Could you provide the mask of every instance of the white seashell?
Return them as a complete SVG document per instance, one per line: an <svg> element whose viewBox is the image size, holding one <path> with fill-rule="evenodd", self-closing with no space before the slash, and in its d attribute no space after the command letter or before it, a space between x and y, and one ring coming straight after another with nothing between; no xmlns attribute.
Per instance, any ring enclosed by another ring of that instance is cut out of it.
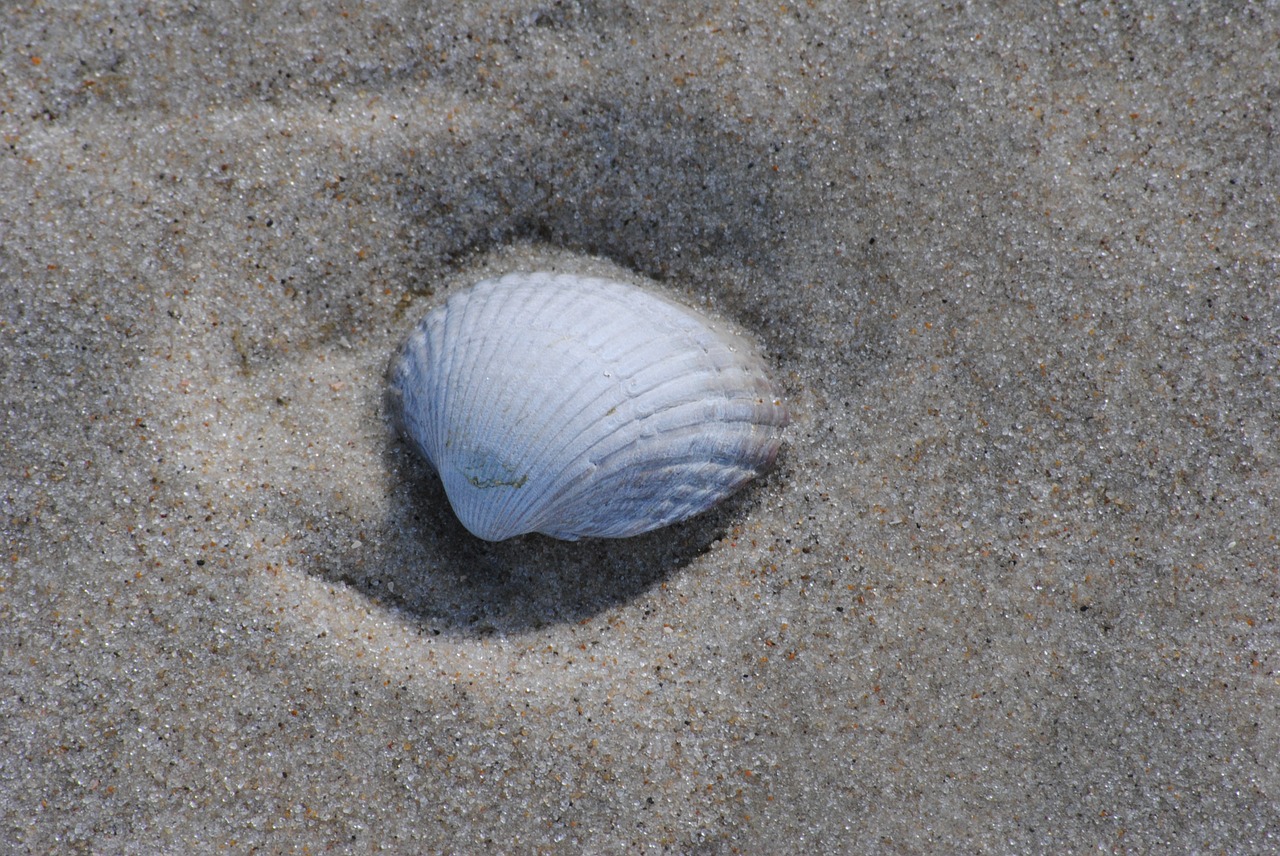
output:
<svg viewBox="0 0 1280 856"><path fill-rule="evenodd" d="M603 279L532 272L483 281L430 312L401 346L389 369L389 404L400 431L438 471L454 511L469 532L492 542L535 531L563 539L631 536L675 522L706 510L773 464L788 416L753 349L740 336L691 309L635 286Z"/></svg>

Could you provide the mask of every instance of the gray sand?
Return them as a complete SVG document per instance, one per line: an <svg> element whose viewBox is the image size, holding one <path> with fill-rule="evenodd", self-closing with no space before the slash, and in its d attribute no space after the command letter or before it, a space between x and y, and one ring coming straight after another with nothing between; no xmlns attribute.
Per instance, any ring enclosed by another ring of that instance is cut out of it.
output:
<svg viewBox="0 0 1280 856"><path fill-rule="evenodd" d="M478 4L326 5L305 10L107 3L7 6L0 34L0 502L0 851L17 853L368 852L1265 852L1280 847L1280 532L1277 520L1280 329L1280 7L1004 4L998 12L939 4ZM429 470L387 432L382 375L393 347L425 310L479 277L531 267L649 277L680 299L731 319L757 336L794 411L779 468L717 510L668 530L625 542L477 541L458 526Z"/></svg>

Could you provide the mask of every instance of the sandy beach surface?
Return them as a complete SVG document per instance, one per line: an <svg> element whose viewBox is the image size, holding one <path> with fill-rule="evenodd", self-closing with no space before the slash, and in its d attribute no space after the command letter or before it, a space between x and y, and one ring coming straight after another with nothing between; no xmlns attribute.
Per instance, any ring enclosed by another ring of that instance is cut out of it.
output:
<svg viewBox="0 0 1280 856"><path fill-rule="evenodd" d="M0 34L0 845L4 853L1262 853L1280 850L1280 9L1277 4L629 3L127 3L8 4ZM634 540L569 543L533 536L492 544L472 538L451 514L437 479L386 427L383 372L396 345L424 312L478 278L532 268L641 279L756 336L793 414L777 469L709 514Z"/></svg>

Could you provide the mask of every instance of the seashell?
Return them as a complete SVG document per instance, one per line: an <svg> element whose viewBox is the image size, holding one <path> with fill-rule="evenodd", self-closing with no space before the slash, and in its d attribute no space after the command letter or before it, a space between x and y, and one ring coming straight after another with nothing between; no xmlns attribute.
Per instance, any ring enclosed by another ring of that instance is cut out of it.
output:
<svg viewBox="0 0 1280 856"><path fill-rule="evenodd" d="M695 311L638 287L606 279L526 272L480 282L427 314L397 352L389 369L388 403L400 433L435 467L458 519L476 536L492 542L536 531L560 539L631 536L679 521L706 510L772 465L789 417L753 348L737 333Z"/></svg>

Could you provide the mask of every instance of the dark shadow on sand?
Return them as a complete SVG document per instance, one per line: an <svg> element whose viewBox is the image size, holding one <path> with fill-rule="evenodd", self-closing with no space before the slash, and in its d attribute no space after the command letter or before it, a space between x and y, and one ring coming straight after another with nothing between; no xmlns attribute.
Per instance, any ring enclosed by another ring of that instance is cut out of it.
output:
<svg viewBox="0 0 1280 856"><path fill-rule="evenodd" d="M747 516L761 480L755 481L716 507L692 519L649 533L626 539L583 539L572 543L534 534L491 543L471 535L454 516L440 481L431 468L402 443L390 443L385 456L392 476L393 514L383 566L377 576L347 576L342 580L385 606L401 612L425 632L476 635L533 631L548 625L583 621L632 599L679 572Z"/></svg>

